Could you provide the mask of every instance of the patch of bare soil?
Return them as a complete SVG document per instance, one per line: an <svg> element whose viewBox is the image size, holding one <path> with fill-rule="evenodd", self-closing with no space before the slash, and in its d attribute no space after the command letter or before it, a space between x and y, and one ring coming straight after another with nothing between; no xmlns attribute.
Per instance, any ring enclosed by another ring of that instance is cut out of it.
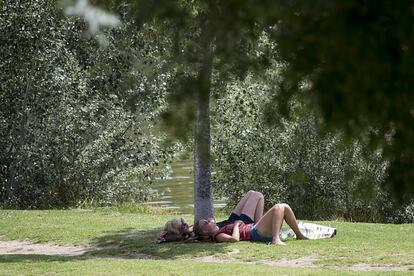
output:
<svg viewBox="0 0 414 276"><path fill-rule="evenodd" d="M33 243L28 240L14 240L10 241L0 241L0 255L21 254L51 255L58 256L78 256L82 255L87 252L88 248L80 246L60 246L49 244L39 244Z"/></svg>
<svg viewBox="0 0 414 276"><path fill-rule="evenodd" d="M349 267L349 270L356 271L393 271L398 272L407 271L411 268L407 266L398 266L382 264L380 265L373 265L362 263L359 264L356 264L352 266Z"/></svg>
<svg viewBox="0 0 414 276"><path fill-rule="evenodd" d="M363 271L390 271L401 272L410 270L410 266L399 266L382 264L380 265L373 265L361 263L362 264L356 264L348 267L344 266L320 266L313 263L317 260L317 256L306 256L301 258L291 259L284 258L277 260L261 260L254 262L249 262L246 264L260 264L281 267L309 268L327 268L340 270ZM189 259L187 260L198 262L227 263L241 263L245 264L247 263L234 259L232 256L239 253L239 249L234 249L223 256L218 257L216 256L206 256L195 258Z"/></svg>
<svg viewBox="0 0 414 276"><path fill-rule="evenodd" d="M307 256L302 258L294 259L289 259L285 258L278 260L262 260L254 262L249 262L249 264L261 264L274 266L285 267L296 267L309 268L313 268L317 267L313 262L317 258L313 256ZM238 249L234 249L229 252L224 256L206 256L189 259L189 260L197 262L203 262L224 263L247 263L235 259L231 256L238 254L240 252Z"/></svg>
<svg viewBox="0 0 414 276"><path fill-rule="evenodd" d="M313 263L317 258L314 256L307 256L295 259L291 259L283 258L279 260L263 260L256 263L274 266L285 267L296 267L309 268L313 268L318 267Z"/></svg>
<svg viewBox="0 0 414 276"><path fill-rule="evenodd" d="M207 256L197 257L189 259L187 259L188 261L203 262L222 263L244 263L242 262L237 260L232 257L232 256L237 254L241 252L240 251L239 249L232 249L232 251L228 252L226 255L222 256Z"/></svg>

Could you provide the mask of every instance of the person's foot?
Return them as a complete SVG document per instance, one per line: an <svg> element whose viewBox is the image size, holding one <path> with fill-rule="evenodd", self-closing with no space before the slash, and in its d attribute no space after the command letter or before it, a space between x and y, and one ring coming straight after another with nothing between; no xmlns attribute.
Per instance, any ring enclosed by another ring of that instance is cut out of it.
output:
<svg viewBox="0 0 414 276"><path fill-rule="evenodd" d="M286 246L286 243L285 243L279 239L277 240L272 241L272 244L282 246Z"/></svg>
<svg viewBox="0 0 414 276"><path fill-rule="evenodd" d="M301 235L297 235L296 239L299 240L308 240L310 239L302 234Z"/></svg>

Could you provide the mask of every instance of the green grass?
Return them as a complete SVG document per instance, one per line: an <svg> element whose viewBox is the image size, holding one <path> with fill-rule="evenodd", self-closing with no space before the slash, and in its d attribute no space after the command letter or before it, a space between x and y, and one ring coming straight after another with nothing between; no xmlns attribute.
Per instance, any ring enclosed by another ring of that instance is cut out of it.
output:
<svg viewBox="0 0 414 276"><path fill-rule="evenodd" d="M33 275L56 274L89 275L255 275L322 275L339 275L350 274L345 272L323 269L295 269L262 265L244 264L226 264L204 263L196 263L189 261L151 260L133 260L111 259L68 259L44 257L26 257L20 256L11 258L1 258L1 266L0 271L1 275L24 275L28 274ZM366 275L367 273L352 273L355 274ZM370 272L369 275L374 275L378 273Z"/></svg>
<svg viewBox="0 0 414 276"><path fill-rule="evenodd" d="M165 221L179 216L162 210L150 211L146 208L134 208L130 206L119 208L99 208L89 209L28 211L0 210L0 240L11 240L28 239L40 243L52 243L62 245L83 245L92 247L89 252L79 257L67 257L32 255L0 255L0 275L57 273L62 274L144 274L171 275L194 274L234 274L238 271L242 274L261 273L273 274L277 272L284 274L333 274L350 273L347 269L352 265L364 263L374 266L392 266L403 267L414 270L414 224L401 225L383 224L349 223L334 221L316 222L322 224L336 227L338 231L337 237L332 239L307 241L287 240L288 247L277 247L260 243L243 242L222 244L208 243L185 244L176 242L157 245L153 243L155 233L164 225ZM315 256L317 268L284 268L254 263L261 260L295 259L308 256ZM230 260L243 264L227 263L203 263L191 261L194 257L215 256L216 259ZM138 260L133 258L138 252L153 256L156 260ZM190 222L193 216L181 216ZM227 254L235 250L239 250L239 254Z"/></svg>

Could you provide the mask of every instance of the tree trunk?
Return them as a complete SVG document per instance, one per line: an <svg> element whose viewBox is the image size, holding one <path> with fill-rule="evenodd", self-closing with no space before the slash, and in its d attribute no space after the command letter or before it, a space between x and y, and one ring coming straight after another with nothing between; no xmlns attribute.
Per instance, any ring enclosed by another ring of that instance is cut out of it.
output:
<svg viewBox="0 0 414 276"><path fill-rule="evenodd" d="M209 107L211 83L212 59L212 53L210 43L209 43L205 53L202 66L200 69L198 79L198 88L196 92L196 116L194 144L194 202L195 222L201 219L205 219L214 217L214 213L212 201L211 169L210 160L210 112Z"/></svg>

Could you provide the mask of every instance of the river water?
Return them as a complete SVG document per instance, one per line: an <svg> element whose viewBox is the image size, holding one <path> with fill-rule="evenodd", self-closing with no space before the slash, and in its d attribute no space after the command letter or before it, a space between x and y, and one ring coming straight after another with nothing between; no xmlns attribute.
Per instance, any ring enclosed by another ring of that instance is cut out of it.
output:
<svg viewBox="0 0 414 276"><path fill-rule="evenodd" d="M158 192L158 197L146 203L149 205L162 207L172 209L176 209L176 212L193 214L193 210L194 206L193 202L194 184L194 177L192 173L193 167L192 161L185 160L187 161L176 161L172 163L172 174L166 179L160 179L156 180L152 187L154 189ZM225 199L213 198L213 204L215 209L223 208L225 205Z"/></svg>

